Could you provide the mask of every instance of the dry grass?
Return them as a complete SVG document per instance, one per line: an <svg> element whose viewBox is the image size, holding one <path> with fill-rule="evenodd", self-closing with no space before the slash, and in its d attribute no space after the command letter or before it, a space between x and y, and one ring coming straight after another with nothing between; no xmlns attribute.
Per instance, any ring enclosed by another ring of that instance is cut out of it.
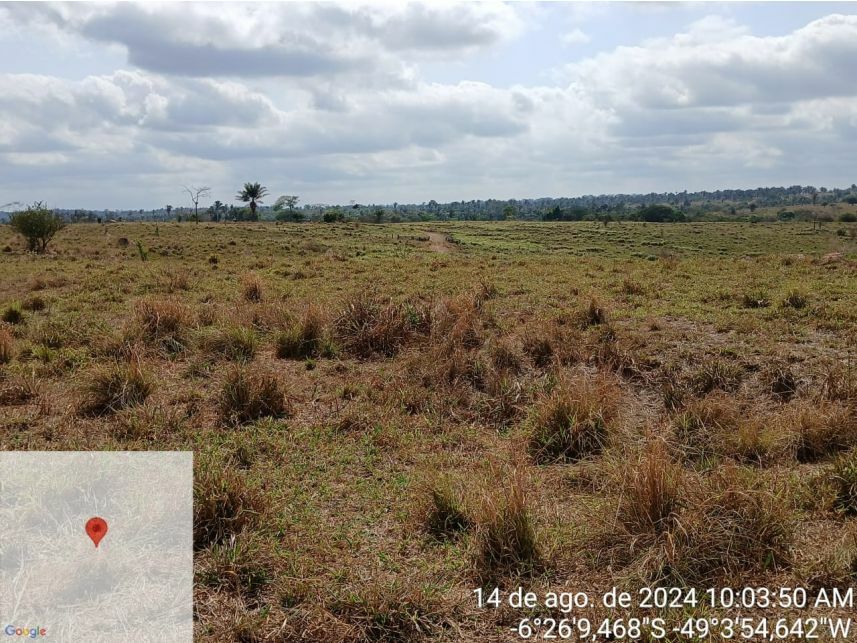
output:
<svg viewBox="0 0 857 643"><path fill-rule="evenodd" d="M791 436L794 456L798 462L814 462L848 449L857 444L857 420L849 407L841 404L821 401L816 403L811 401L796 406L785 418L786 426Z"/></svg>
<svg viewBox="0 0 857 643"><path fill-rule="evenodd" d="M8 363L13 359L14 353L14 338L10 330L4 327L0 326L0 365Z"/></svg>
<svg viewBox="0 0 857 643"><path fill-rule="evenodd" d="M218 403L218 413L223 423L242 424L264 417L283 417L289 414L290 407L279 380L275 375L255 370L248 366L238 366L228 371L222 382Z"/></svg>
<svg viewBox="0 0 857 643"><path fill-rule="evenodd" d="M456 487L448 476L434 475L421 485L417 511L419 516L418 521L430 536L439 540L446 540L459 536L471 526L471 521L466 513L461 491Z"/></svg>
<svg viewBox="0 0 857 643"><path fill-rule="evenodd" d="M189 308L178 300L170 299L145 298L136 303L134 309L134 325L133 332L148 344L171 353L183 352L188 343L188 333L192 318Z"/></svg>
<svg viewBox="0 0 857 643"><path fill-rule="evenodd" d="M202 549L212 544L222 543L256 523L263 512L265 501L259 491L248 483L243 474L227 466L219 458L207 457L197 463L194 478L194 549Z"/></svg>
<svg viewBox="0 0 857 643"><path fill-rule="evenodd" d="M113 413L122 409L143 403L153 391L154 385L152 377L143 367L139 360L134 359L129 362L117 362L97 369L90 377L85 386L80 404L80 411L85 414L96 415Z"/></svg>
<svg viewBox="0 0 857 643"><path fill-rule="evenodd" d="M446 622L444 606L437 596L412 583L407 584L395 582L386 587L379 583L355 589L328 606L329 611L338 618L354 626L349 639L362 643L404 643L424 640L442 632Z"/></svg>
<svg viewBox="0 0 857 643"><path fill-rule="evenodd" d="M475 528L476 543L475 566L477 576L482 583L492 582L503 576L528 575L542 568L544 561L527 495L527 482L521 469L514 468L504 476L497 477L496 483L484 491Z"/></svg>
<svg viewBox="0 0 857 643"><path fill-rule="evenodd" d="M831 476L831 481L835 489L836 497L834 506L837 511L850 516L857 515L857 448L849 454L839 457L835 462Z"/></svg>
<svg viewBox="0 0 857 643"><path fill-rule="evenodd" d="M617 413L618 388L609 378L602 377L595 380L586 378L564 379L558 382L551 392L537 404L532 418L529 439L529 450L535 461L540 463L573 462L599 454L606 447L610 434L610 425Z"/></svg>
<svg viewBox="0 0 857 643"><path fill-rule="evenodd" d="M281 359L304 359L312 357L317 357L323 354L331 354L333 350L325 335L325 323L322 311L318 306L308 306L299 318L291 320L287 323L287 327L277 333L274 340L276 356Z"/></svg>
<svg viewBox="0 0 857 643"><path fill-rule="evenodd" d="M249 302L256 303L263 301L264 296L264 288L263 283L260 277L254 273L249 273L242 276L241 283L241 292L243 299Z"/></svg>
<svg viewBox="0 0 857 643"><path fill-rule="evenodd" d="M675 576L689 583L699 585L727 581L747 572L760 571L774 571L788 567L791 561L791 547L794 536L794 516L781 491L768 489L761 478L732 467L726 467L699 481L690 489L687 500L689 509L678 518L682 528L676 531L677 551L672 570Z"/></svg>
<svg viewBox="0 0 857 643"><path fill-rule="evenodd" d="M674 462L665 443L659 439L649 444L636 464L628 471L623 490L618 516L623 527L631 534L638 536L652 535L657 537L675 528L683 499L684 474L680 466Z"/></svg>
<svg viewBox="0 0 857 643"><path fill-rule="evenodd" d="M394 303L391 300L367 294L354 297L340 313L334 323L335 334L344 351L358 358L370 358L374 356L389 357L396 354L412 334L412 329L403 307Z"/></svg>

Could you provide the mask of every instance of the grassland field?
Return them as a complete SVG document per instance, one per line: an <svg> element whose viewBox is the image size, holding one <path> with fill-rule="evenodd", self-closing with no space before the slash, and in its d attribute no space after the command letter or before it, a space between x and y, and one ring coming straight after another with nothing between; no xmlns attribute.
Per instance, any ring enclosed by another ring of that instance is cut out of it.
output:
<svg viewBox="0 0 857 643"><path fill-rule="evenodd" d="M854 587L857 579L857 225L794 223L528 223L513 222L392 224L152 223L73 224L60 231L44 255L32 254L8 226L0 226L0 450L193 450L195 454L195 634L202 641L507 641L522 612L475 607L474 587L601 592L657 584L684 587L757 586ZM849 610L767 610L757 615L841 615ZM723 610L696 608L682 614L727 615Z"/></svg>

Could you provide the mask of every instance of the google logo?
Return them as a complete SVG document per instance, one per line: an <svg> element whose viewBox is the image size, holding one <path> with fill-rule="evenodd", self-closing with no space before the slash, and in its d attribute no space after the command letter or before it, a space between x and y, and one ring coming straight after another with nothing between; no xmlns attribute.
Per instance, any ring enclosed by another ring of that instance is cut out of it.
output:
<svg viewBox="0 0 857 643"><path fill-rule="evenodd" d="M9 636L28 637L32 639L39 637L43 637L47 635L47 630L43 627L16 627L11 625L7 625L4 630L4 633Z"/></svg>

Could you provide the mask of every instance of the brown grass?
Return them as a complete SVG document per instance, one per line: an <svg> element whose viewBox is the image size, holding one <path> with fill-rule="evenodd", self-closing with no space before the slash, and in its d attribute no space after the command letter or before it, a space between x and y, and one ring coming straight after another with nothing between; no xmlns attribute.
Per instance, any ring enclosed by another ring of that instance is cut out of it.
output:
<svg viewBox="0 0 857 643"><path fill-rule="evenodd" d="M261 302L264 297L264 287L261 279L256 273L248 273L242 276L241 283L241 293L244 300L255 303Z"/></svg>
<svg viewBox="0 0 857 643"><path fill-rule="evenodd" d="M250 485L243 474L227 466L216 457L204 458L197 464L194 479L194 549L202 549L214 543L221 543L239 534L246 528L256 523L264 510L264 499L256 488Z"/></svg>
<svg viewBox="0 0 857 643"><path fill-rule="evenodd" d="M675 528L683 499L684 474L680 466L674 463L666 445L662 440L653 440L646 448L635 465L628 471L623 490L618 516L623 526L629 533L640 536L651 535L658 536Z"/></svg>
<svg viewBox="0 0 857 643"><path fill-rule="evenodd" d="M466 513L461 492L454 485L448 476L434 475L421 486L418 506L419 522L432 537L439 540L445 540L457 537L471 526L471 522Z"/></svg>
<svg viewBox="0 0 857 643"><path fill-rule="evenodd" d="M11 362L14 356L14 338L10 330L4 327L0 327L0 364L5 364Z"/></svg>
<svg viewBox="0 0 857 643"><path fill-rule="evenodd" d="M677 552L672 571L680 579L695 585L735 579L740 574L756 571L773 571L787 567L791 560L791 548L794 536L794 516L781 490L768 489L761 478L733 467L726 467L699 481L690 490L688 497L688 510L679 517L681 529L676 531Z"/></svg>
<svg viewBox="0 0 857 643"><path fill-rule="evenodd" d="M286 328L277 333L274 340L276 356L281 359L303 359L320 356L324 353L332 354L332 350L325 336L325 323L321 308L317 306L308 306L299 318L289 321Z"/></svg>
<svg viewBox="0 0 857 643"><path fill-rule="evenodd" d="M476 528L476 546L475 563L477 575L482 582L491 582L503 576L527 575L540 569L544 563L527 495L527 484L523 473L519 468L515 468L505 476L498 478L496 484L484 492Z"/></svg>
<svg viewBox="0 0 857 643"><path fill-rule="evenodd" d="M142 366L139 360L135 359L125 363L117 362L95 370L86 384L80 406L81 412L85 414L98 415L113 413L122 409L140 404L152 393L154 386L153 378Z"/></svg>
<svg viewBox="0 0 857 643"><path fill-rule="evenodd" d="M182 303L174 299L145 298L138 301L134 308L134 331L142 339L149 344L171 353L182 352L188 344L187 334L191 321L191 314L189 308Z"/></svg>
<svg viewBox="0 0 857 643"><path fill-rule="evenodd" d="M218 403L218 410L221 420L227 423L242 424L264 417L284 417L291 411L278 378L271 374L254 370L247 366L238 366L227 372L222 383Z"/></svg>
<svg viewBox="0 0 857 643"><path fill-rule="evenodd" d="M363 294L353 298L339 314L334 322L335 334L344 351L358 358L370 358L374 356L389 357L396 354L413 333L402 306L395 304L389 299L367 294Z"/></svg>
<svg viewBox="0 0 857 643"><path fill-rule="evenodd" d="M587 378L565 379L560 380L552 391L537 404L531 422L529 441L529 450L535 461L540 463L571 462L599 454L606 446L610 433L610 425L617 413L618 390L613 381L604 376L593 380Z"/></svg>
<svg viewBox="0 0 857 643"><path fill-rule="evenodd" d="M821 401L817 402L808 401L796 407L785 417L786 429L791 436L794 458L803 463L814 462L848 449L857 444L857 419L848 407L839 403Z"/></svg>

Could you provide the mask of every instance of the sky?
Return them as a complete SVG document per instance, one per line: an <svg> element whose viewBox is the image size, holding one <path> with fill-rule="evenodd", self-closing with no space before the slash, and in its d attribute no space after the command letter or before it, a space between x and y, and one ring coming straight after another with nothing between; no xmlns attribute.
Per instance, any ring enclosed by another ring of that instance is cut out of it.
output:
<svg viewBox="0 0 857 643"><path fill-rule="evenodd" d="M231 204L244 181L260 181L272 195L297 194L302 203L380 203L496 199L800 185L842 187L857 182L857 3L565 3L433 2L419 3L0 3L0 204L43 200L53 207L116 209L191 205L182 186L211 186L211 198Z"/></svg>

